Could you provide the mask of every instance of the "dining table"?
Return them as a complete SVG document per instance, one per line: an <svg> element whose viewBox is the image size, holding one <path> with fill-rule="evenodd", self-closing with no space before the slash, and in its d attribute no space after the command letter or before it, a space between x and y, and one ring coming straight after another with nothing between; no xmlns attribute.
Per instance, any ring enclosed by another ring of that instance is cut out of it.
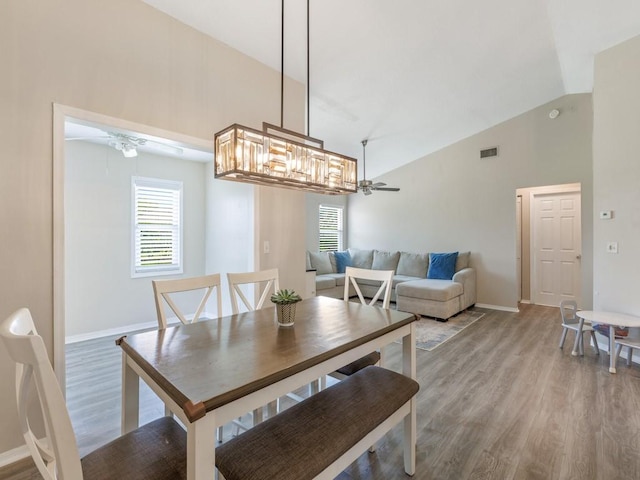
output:
<svg viewBox="0 0 640 480"><path fill-rule="evenodd" d="M636 328L640 327L640 317L622 313L603 311L598 311L580 310L575 313L581 320L580 328L584 321L594 324L603 324L609 326L609 356L610 358L609 373L616 373L615 337L615 331L616 327L629 327Z"/></svg>
<svg viewBox="0 0 640 480"><path fill-rule="evenodd" d="M295 324L290 327L278 326L274 306L215 319L124 336L116 340L123 353L122 386L122 434L137 428L139 419L139 379L143 379L187 429L187 479L192 480L213 479L215 474L216 428L271 402L393 342L400 342L401 360L398 370L412 379L416 378L415 321L418 317L414 314L320 296L303 300L296 305ZM416 425L415 397L411 402L411 413L404 422L403 444L405 472L412 475L415 471Z"/></svg>

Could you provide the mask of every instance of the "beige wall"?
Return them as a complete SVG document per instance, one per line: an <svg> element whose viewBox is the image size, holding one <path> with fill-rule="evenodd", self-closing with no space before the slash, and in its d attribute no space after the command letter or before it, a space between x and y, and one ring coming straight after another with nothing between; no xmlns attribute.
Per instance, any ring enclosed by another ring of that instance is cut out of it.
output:
<svg viewBox="0 0 640 480"><path fill-rule="evenodd" d="M637 291L640 281L640 149L640 35L598 55L595 62L594 103L594 207L593 211L594 233L594 308L640 315L640 296ZM606 253L607 242L618 242L619 254ZM613 220L601 220L598 213L604 210L613 210Z"/></svg>
<svg viewBox="0 0 640 480"><path fill-rule="evenodd" d="M278 267L280 288L292 289L299 293L305 292L305 252L304 245L305 223L305 193L289 189L283 189L271 187L258 187L257 192L258 203L265 205L270 205L270 209L262 209L259 216L256 216L256 269L263 270ZM265 241L269 244L268 253L265 249Z"/></svg>
<svg viewBox="0 0 640 480"><path fill-rule="evenodd" d="M2 194L0 241L0 319L22 306L30 307L51 354L53 327L52 156L52 106L54 102L212 141L214 133L234 122L260 128L261 122L280 123L279 74L136 0L53 0L45 2L30 0L6 0L0 3L0 63L2 70L0 81L0 144L3 173L0 177L0 190ZM22 444L14 409L14 391L10 387L0 390L0 423L4 428L0 440L0 454ZM304 87L288 83L285 88L285 128L299 129L304 123ZM255 214L262 222L287 214L287 204L276 212L267 203L260 203ZM0 348L0 377L5 385L12 385L13 369L4 350ZM301 239L291 253L304 266L304 243ZM269 238L274 249L285 236L285 232L277 232Z"/></svg>
<svg viewBox="0 0 640 480"><path fill-rule="evenodd" d="M592 214L592 156L591 145L592 117L591 94L581 94L562 97L382 176L377 179L402 189L399 193L377 192L369 196L358 194L349 197L349 246L419 252L472 251L471 262L478 272L478 303L508 309L517 309L516 258L516 189L521 188L557 184L580 183L582 187L583 238L583 301L589 306L592 281L591 248ZM479 159L479 150L494 146L499 146L499 157ZM552 121L547 115L553 107L563 112Z"/></svg>

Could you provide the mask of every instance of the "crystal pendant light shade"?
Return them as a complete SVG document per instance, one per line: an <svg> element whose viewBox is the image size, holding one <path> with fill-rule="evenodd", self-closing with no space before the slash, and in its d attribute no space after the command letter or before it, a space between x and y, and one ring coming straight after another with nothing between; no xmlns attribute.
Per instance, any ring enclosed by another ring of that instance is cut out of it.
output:
<svg viewBox="0 0 640 480"><path fill-rule="evenodd" d="M261 131L235 124L215 135L215 177L249 183L277 186L334 195L353 193L357 191L357 161L352 158L324 150L322 141L265 123ZM276 130L280 135L271 134L269 130ZM288 137L294 137L301 140L294 140ZM318 146L308 145L315 142Z"/></svg>

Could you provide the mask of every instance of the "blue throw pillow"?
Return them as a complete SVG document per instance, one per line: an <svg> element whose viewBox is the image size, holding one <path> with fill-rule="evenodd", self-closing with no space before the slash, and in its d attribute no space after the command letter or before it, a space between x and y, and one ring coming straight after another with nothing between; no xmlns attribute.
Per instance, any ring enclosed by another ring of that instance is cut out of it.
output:
<svg viewBox="0 0 640 480"><path fill-rule="evenodd" d="M350 253L347 251L334 251L334 256L336 264L336 269L337 273L345 273L346 267L352 265Z"/></svg>
<svg viewBox="0 0 640 480"><path fill-rule="evenodd" d="M427 275L427 279L434 279L451 280L455 272L455 269L458 252L451 253L429 253L429 267Z"/></svg>

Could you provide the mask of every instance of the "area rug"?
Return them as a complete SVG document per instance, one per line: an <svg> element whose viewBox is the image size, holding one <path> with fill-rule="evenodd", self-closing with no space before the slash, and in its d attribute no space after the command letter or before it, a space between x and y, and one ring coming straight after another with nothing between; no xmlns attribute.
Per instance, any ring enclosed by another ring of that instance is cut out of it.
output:
<svg viewBox="0 0 640 480"><path fill-rule="evenodd" d="M467 327L483 317L485 314L475 310L471 309L462 312L452 317L446 322L439 322L432 318L428 317L423 317L416 322L416 348L428 351L432 351L437 347L443 344Z"/></svg>

